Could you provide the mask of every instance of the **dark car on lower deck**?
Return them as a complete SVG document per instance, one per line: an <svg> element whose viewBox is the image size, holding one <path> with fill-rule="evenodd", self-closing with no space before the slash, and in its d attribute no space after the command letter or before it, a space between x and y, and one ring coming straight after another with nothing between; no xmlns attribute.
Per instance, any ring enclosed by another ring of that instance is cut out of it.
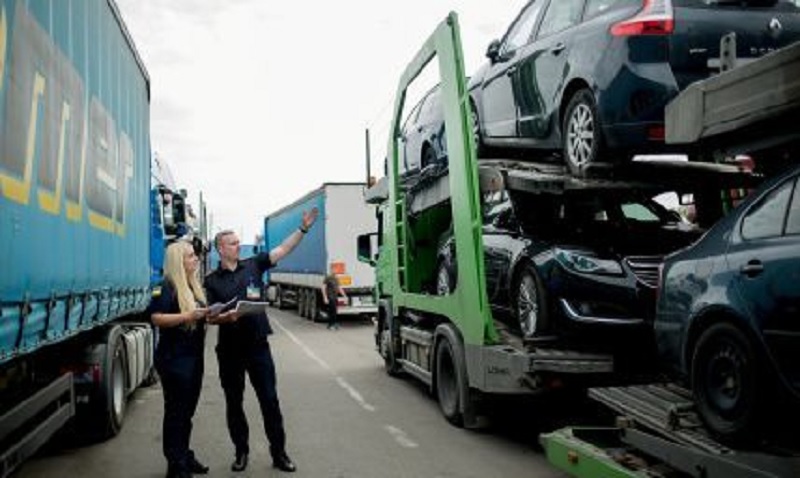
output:
<svg viewBox="0 0 800 478"><path fill-rule="evenodd" d="M726 440L749 440L778 396L800 397L800 167L796 167L766 184L713 227L693 246L667 257L664 263L654 328L661 359L691 386L702 418L715 434Z"/></svg>
<svg viewBox="0 0 800 478"><path fill-rule="evenodd" d="M484 195L483 238L488 295L495 317L503 319L525 339L580 343L585 348L601 349L612 346L611 342L604 343L599 337L647 337L651 330L659 265L664 255L689 244L699 237L701 231L651 199L652 192L623 187L619 188L586 188L559 194L544 193L539 194L502 190ZM455 287L456 271L454 241L449 236L440 247L437 275L437 294L446 294Z"/></svg>

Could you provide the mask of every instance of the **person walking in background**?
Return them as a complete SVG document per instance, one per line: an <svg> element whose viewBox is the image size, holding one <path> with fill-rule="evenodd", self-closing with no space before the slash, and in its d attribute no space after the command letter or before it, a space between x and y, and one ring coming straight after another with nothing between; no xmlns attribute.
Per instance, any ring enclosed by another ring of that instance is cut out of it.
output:
<svg viewBox="0 0 800 478"><path fill-rule="evenodd" d="M274 467L287 472L294 472L297 468L285 451L286 437L276 387L276 373L268 339L272 331L265 312L239 317L235 311L219 314L208 319L220 324L217 351L220 380L225 395L227 424L235 449L235 457L231 470L238 472L247 469L249 450L249 429L243 406L245 379L246 372L259 401ZM265 251L241 261L239 239L233 231L222 231L215 236L215 245L220 255L220 264L205 280L206 292L211 303L225 303L233 299L259 301L263 299L263 273L295 249L318 217L318 209L303 212L302 221L297 230L289 235L280 245L269 252Z"/></svg>
<svg viewBox="0 0 800 478"><path fill-rule="evenodd" d="M164 399L164 410L162 435L164 455L168 463L167 478L186 478L196 474L206 474L210 469L198 461L190 447L192 421L199 399L204 371L204 361L206 297L198 279L199 260L191 244L187 242L175 242L167 247L164 268L165 279L160 294L153 299L150 308L152 322L159 328L160 336L155 356L155 365L161 379Z"/></svg>
<svg viewBox="0 0 800 478"><path fill-rule="evenodd" d="M339 329L339 325L337 307L337 296L343 296L346 300L347 296L341 287L335 274L328 274L323 281L323 284L321 289L323 301L328 318L328 329Z"/></svg>

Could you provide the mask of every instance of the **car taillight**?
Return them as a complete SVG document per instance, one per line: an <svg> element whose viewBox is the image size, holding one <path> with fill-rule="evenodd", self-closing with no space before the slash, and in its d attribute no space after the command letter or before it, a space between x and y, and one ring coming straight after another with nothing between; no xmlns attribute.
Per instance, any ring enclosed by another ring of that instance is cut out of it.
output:
<svg viewBox="0 0 800 478"><path fill-rule="evenodd" d="M651 141L665 141L665 127L662 125L657 125L655 126L649 126L647 129L647 139Z"/></svg>
<svg viewBox="0 0 800 478"><path fill-rule="evenodd" d="M615 36L663 35L670 35L674 30L674 20L672 4L671 0L644 0L642 9L634 16L615 24L611 27L611 34Z"/></svg>

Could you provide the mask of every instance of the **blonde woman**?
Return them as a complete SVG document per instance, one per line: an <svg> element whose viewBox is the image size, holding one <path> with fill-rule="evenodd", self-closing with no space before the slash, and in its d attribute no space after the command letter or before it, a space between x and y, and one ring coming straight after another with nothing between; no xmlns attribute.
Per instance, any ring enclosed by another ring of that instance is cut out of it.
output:
<svg viewBox="0 0 800 478"><path fill-rule="evenodd" d="M190 244L186 242L176 242L167 247L164 268L165 279L159 296L154 298L151 307L151 320L159 329L159 341L156 353L156 368L161 378L164 398L163 441L163 451L168 463L167 478L186 478L196 474L206 474L209 468L199 462L190 448L192 420L199 398L204 370L204 356L206 297L198 278L199 260Z"/></svg>

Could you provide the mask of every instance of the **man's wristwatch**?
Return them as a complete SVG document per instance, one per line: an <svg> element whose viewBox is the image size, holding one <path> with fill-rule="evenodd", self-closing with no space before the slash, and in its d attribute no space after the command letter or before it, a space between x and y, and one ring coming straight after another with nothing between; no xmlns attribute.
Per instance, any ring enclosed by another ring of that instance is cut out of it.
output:
<svg viewBox="0 0 800 478"><path fill-rule="evenodd" d="M302 225L298 227L299 231L303 234L307 234L308 233L308 229L304 228Z"/></svg>

